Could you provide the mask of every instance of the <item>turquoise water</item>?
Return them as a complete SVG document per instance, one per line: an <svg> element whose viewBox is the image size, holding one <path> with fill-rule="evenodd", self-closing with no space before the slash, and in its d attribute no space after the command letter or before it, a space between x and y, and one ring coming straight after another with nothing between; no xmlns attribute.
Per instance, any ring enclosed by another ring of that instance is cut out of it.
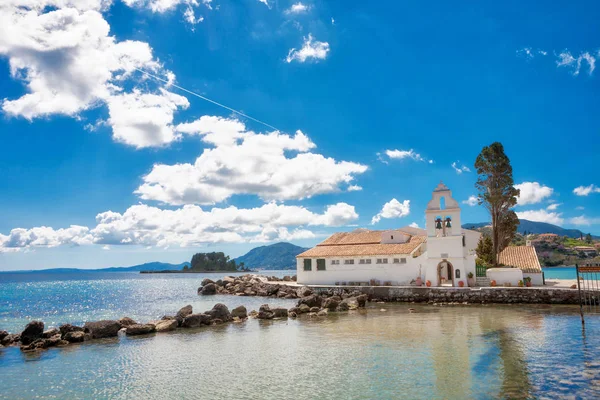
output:
<svg viewBox="0 0 600 400"><path fill-rule="evenodd" d="M576 280L576 270L574 266L567 267L555 267L543 268L545 279L561 279Z"/></svg>
<svg viewBox="0 0 600 400"><path fill-rule="evenodd" d="M588 316L585 333L581 327L577 306L438 306L369 303L367 310L331 315L325 318L301 318L297 320L262 321L251 319L246 322L132 338L122 337L29 354L21 353L17 347L0 350L0 398L112 399L221 398L252 399L432 399L547 398L600 398L600 318ZM112 306L117 308L117 315L150 316L171 312L186 302L201 310L209 308L219 300L229 305L274 303L273 299L227 296L205 298L195 295L201 276L132 276L76 279L0 282L3 326L23 326L28 315L59 321L74 317L84 320L91 316L108 315ZM14 310L6 314L7 298Z"/></svg>

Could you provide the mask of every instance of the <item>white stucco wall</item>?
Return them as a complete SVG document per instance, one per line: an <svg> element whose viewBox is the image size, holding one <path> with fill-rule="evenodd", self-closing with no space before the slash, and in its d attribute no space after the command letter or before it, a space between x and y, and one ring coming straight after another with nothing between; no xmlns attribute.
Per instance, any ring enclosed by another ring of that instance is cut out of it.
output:
<svg viewBox="0 0 600 400"><path fill-rule="evenodd" d="M305 258L297 258L297 279L298 283L309 285L333 285L337 282L370 282L371 279L379 280L382 285L386 281L391 281L392 285L409 285L411 281L416 279L419 274L419 267L421 266L421 276L424 283L425 271L425 255L415 258L410 255L378 255L380 256L358 257L323 257L319 259L326 259L326 271L321 271L317 270L317 258L311 258L312 271L304 271L304 262ZM406 264L393 264L393 258L406 258ZM389 259L387 264L376 264L377 259L385 258ZM359 264L359 259L371 259L371 264ZM355 264L344 264L345 259L353 259ZM340 260L340 263L336 265L331 264L331 260Z"/></svg>
<svg viewBox="0 0 600 400"><path fill-rule="evenodd" d="M543 280L542 273L523 273L523 277L530 277L532 285L537 286L542 286L543 284Z"/></svg>
<svg viewBox="0 0 600 400"><path fill-rule="evenodd" d="M489 268L486 273L488 278L496 281L497 286L503 286L506 282L510 282L512 286L518 286L518 282L523 279L523 274L521 270L517 268ZM532 282L533 284L533 277Z"/></svg>

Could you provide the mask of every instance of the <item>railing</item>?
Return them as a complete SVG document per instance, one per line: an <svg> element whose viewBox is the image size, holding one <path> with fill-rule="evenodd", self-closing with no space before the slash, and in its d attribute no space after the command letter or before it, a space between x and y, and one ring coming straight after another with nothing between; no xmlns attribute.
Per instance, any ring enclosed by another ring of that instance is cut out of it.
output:
<svg viewBox="0 0 600 400"><path fill-rule="evenodd" d="M486 274L487 268L484 266L476 265L476 277L484 277L488 276Z"/></svg>

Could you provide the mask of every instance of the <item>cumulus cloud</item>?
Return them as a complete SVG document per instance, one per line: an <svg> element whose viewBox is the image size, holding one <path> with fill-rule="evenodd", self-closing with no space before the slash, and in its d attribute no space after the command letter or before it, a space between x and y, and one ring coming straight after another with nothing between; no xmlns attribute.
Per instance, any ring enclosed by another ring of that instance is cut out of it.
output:
<svg viewBox="0 0 600 400"><path fill-rule="evenodd" d="M287 14L301 14L306 12L309 10L309 6L300 2L298 2L294 4L284 12Z"/></svg>
<svg viewBox="0 0 600 400"><path fill-rule="evenodd" d="M578 196L587 196L592 193L600 193L600 188L593 184L592 184L588 186L580 186L574 189L572 192Z"/></svg>
<svg viewBox="0 0 600 400"><path fill-rule="evenodd" d="M212 9L212 0L123 0L124 3L130 7L141 8L145 8L150 10L154 13L163 13L174 10L179 6L185 6L184 16L184 20L192 25L202 22L204 18L195 16L195 10L202 4L208 9Z"/></svg>
<svg viewBox="0 0 600 400"><path fill-rule="evenodd" d="M423 157L412 149L408 150L401 150L395 149L393 150L389 149L385 151L385 155L390 159L396 159L400 160L407 159L411 159L416 161L420 161L424 162L433 163L433 160L429 160ZM385 161L378 152L378 155L381 161L385 162Z"/></svg>
<svg viewBox="0 0 600 400"><path fill-rule="evenodd" d="M239 121L213 117L204 117L194 122L178 125L176 131L199 136L204 142L215 147L205 149L193 164L187 163L170 165L158 164L154 165L150 173L143 177L143 184L135 191L141 198L174 205L191 204L214 204L225 200L236 194L245 194L256 195L265 200L287 200L308 198L320 194L340 191L342 186L350 185L356 175L364 173L368 167L357 163L336 160L310 151L315 148L315 144L300 130L294 136L276 132L259 134L246 130L244 125Z"/></svg>
<svg viewBox="0 0 600 400"><path fill-rule="evenodd" d="M457 174L461 174L464 172L471 172L471 171L468 167L464 165L460 165L460 163L458 160L457 162L453 162L451 165Z"/></svg>
<svg viewBox="0 0 600 400"><path fill-rule="evenodd" d="M538 203L551 196L553 192L553 189L547 186L542 185L537 182L523 182L523 183L515 185L516 190L517 189L521 191L517 199L517 204L520 205L534 204Z"/></svg>
<svg viewBox="0 0 600 400"><path fill-rule="evenodd" d="M519 219L524 219L532 221L548 223L558 225L562 225L564 221L562 217L562 213L550 212L544 208L539 210L535 210L523 211L516 212Z"/></svg>
<svg viewBox="0 0 600 400"><path fill-rule="evenodd" d="M328 42L321 42L314 39L310 33L304 40L302 48L298 50L295 48L290 49L286 58L286 62L290 63L293 61L297 61L302 63L310 59L317 60L324 60L327 56L330 50Z"/></svg>
<svg viewBox="0 0 600 400"><path fill-rule="evenodd" d="M558 207L562 205L562 203L552 203L554 204L550 204L547 208L547 210L553 211L557 210Z"/></svg>
<svg viewBox="0 0 600 400"><path fill-rule="evenodd" d="M265 5L270 9L271 7L268 1L269 0L257 0L261 3Z"/></svg>
<svg viewBox="0 0 600 400"><path fill-rule="evenodd" d="M466 200L462 201L463 204L466 204L470 206L475 206L479 204L479 201L477 196L472 195Z"/></svg>
<svg viewBox="0 0 600 400"><path fill-rule="evenodd" d="M12 0L0 6L0 54L8 58L11 76L26 83L26 93L20 98L2 100L2 109L6 115L30 119L60 114L77 118L81 112L102 104L108 104L111 115L133 111L138 112L142 96L139 90L125 94L126 83L130 83L133 73L140 68L167 75L171 81L175 75L164 70L153 56L151 47L146 43L132 40L120 41L109 34L110 26L101 13L110 5L110 1L91 0L83 1L53 0ZM118 123L119 117L111 118L116 140L138 146L141 124L136 129L123 129L124 124ZM149 131L143 134L147 136L165 135L169 128L170 121L163 113L148 124ZM155 96L171 98L170 116L176 108L186 106L188 102L181 99L173 102L173 96L166 96L163 91L156 95L149 94L145 101ZM133 96L138 98L136 109L131 109ZM164 125L157 128L156 124L162 115ZM127 133L134 133L135 138L123 138ZM165 140L154 140L159 144L163 144Z"/></svg>
<svg viewBox="0 0 600 400"><path fill-rule="evenodd" d="M582 226L587 226L591 225L600 224L600 218L590 218L584 215L581 215L581 216L570 218L569 221L572 224Z"/></svg>
<svg viewBox="0 0 600 400"><path fill-rule="evenodd" d="M396 199L394 198L388 202L384 204L381 211L373 217L371 223L374 224L379 222L383 218L387 219L396 218L400 218L409 215L410 211L410 200L405 200L401 203Z"/></svg>
<svg viewBox="0 0 600 400"><path fill-rule="evenodd" d="M409 224L410 227L415 228L420 228L418 224L415 222L411 222L413 223Z"/></svg>
<svg viewBox="0 0 600 400"><path fill-rule="evenodd" d="M556 62L558 67L566 67L572 69L572 74L576 76L579 75L583 63L587 63L588 67L588 74L591 75L595 68L595 64L598 53L596 53L593 55L588 52L581 53L575 58L569 50L565 50L558 54L558 59Z"/></svg>
<svg viewBox="0 0 600 400"><path fill-rule="evenodd" d="M108 250L113 245L134 245L163 247L172 246L186 247L217 243L259 242L313 238L315 234L306 227L317 226L332 227L346 225L356 220L358 216L353 206L345 203L339 203L327 206L323 214L315 213L302 206L291 206L272 203L268 203L259 207L247 209L242 209L232 206L225 208L213 208L207 212L198 206L189 205L176 209L162 209L142 204L132 206L122 213L108 211L98 214L96 218L96 226L92 229L80 226L56 230L46 227L38 227L30 229L13 229L8 236L0 235L0 252L16 251L38 247L53 247L63 245L84 245L97 244Z"/></svg>

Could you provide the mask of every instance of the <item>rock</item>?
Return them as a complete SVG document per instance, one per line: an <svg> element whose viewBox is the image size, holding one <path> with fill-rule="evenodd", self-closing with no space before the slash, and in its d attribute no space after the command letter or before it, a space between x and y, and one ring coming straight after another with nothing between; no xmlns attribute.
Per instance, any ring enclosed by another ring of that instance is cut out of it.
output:
<svg viewBox="0 0 600 400"><path fill-rule="evenodd" d="M228 309L225 305L221 303L217 303L211 310L206 312L206 314L210 315L212 319L219 319L223 321L224 322L231 321L232 317L231 314Z"/></svg>
<svg viewBox="0 0 600 400"><path fill-rule="evenodd" d="M0 330L0 342L6 337L9 335L9 332L8 332L4 330Z"/></svg>
<svg viewBox="0 0 600 400"><path fill-rule="evenodd" d="M297 281L297 275L293 275L292 277L292 281Z"/></svg>
<svg viewBox="0 0 600 400"><path fill-rule="evenodd" d="M121 327L128 327L128 326L137 324L137 322L132 319L128 317L124 317L118 320L119 324L120 322Z"/></svg>
<svg viewBox="0 0 600 400"><path fill-rule="evenodd" d="M101 320L103 321L89 322L84 323L84 332L89 333L91 338L95 339L99 338L116 337L121 327L120 322L113 320Z"/></svg>
<svg viewBox="0 0 600 400"><path fill-rule="evenodd" d="M327 298L323 303L322 307L329 310L330 311L335 311L340 303L339 301L333 298Z"/></svg>
<svg viewBox="0 0 600 400"><path fill-rule="evenodd" d="M152 333L156 331L156 326L153 324L133 324L126 327L126 334L129 335L140 335Z"/></svg>
<svg viewBox="0 0 600 400"><path fill-rule="evenodd" d="M327 316L328 314L328 313L327 309L324 309L320 310L317 314L317 316L321 317L322 316Z"/></svg>
<svg viewBox="0 0 600 400"><path fill-rule="evenodd" d="M54 336L59 335L60 337L60 332L57 328L54 328L47 330L42 333L42 338L50 338Z"/></svg>
<svg viewBox="0 0 600 400"><path fill-rule="evenodd" d="M343 300L342 301L339 306L346 307L347 307L348 310L355 310L359 308L359 304L355 297L351 297ZM342 306L342 304L345 304L345 306Z"/></svg>
<svg viewBox="0 0 600 400"><path fill-rule="evenodd" d="M336 311L340 312L347 311L349 310L349 306L347 302L343 301L341 302L340 302L336 310Z"/></svg>
<svg viewBox="0 0 600 400"><path fill-rule="evenodd" d="M301 288L296 289L296 295L300 298L306 297L312 295L313 293L312 289L309 288L305 286L299 287Z"/></svg>
<svg viewBox="0 0 600 400"><path fill-rule="evenodd" d="M223 278L223 282L226 286L229 283L235 283L235 278L232 276L227 276Z"/></svg>
<svg viewBox="0 0 600 400"><path fill-rule="evenodd" d="M305 304L310 307L320 307L322 303L323 300L321 296L314 294L307 296L301 298L298 302L298 306Z"/></svg>
<svg viewBox="0 0 600 400"><path fill-rule="evenodd" d="M295 312L288 312L289 319L290 318L294 319L297 318L297 313Z"/></svg>
<svg viewBox="0 0 600 400"><path fill-rule="evenodd" d="M310 310L311 313L318 313L320 310L320 308L315 306L316 307L311 307Z"/></svg>
<svg viewBox="0 0 600 400"><path fill-rule="evenodd" d="M4 346L9 346L13 344L15 344L20 341L20 335L18 334L9 334L3 338L0 343L1 344Z"/></svg>
<svg viewBox="0 0 600 400"><path fill-rule="evenodd" d="M212 283L212 284L216 283L214 281L208 278L206 278L202 280L201 285L202 286L204 287L205 286Z"/></svg>
<svg viewBox="0 0 600 400"><path fill-rule="evenodd" d="M362 294L356 297L358 304L359 307L365 307L368 300L368 295L364 294Z"/></svg>
<svg viewBox="0 0 600 400"><path fill-rule="evenodd" d="M28 345L41 338L44 331L44 323L41 321L32 321L27 325L21 334L21 343L24 345Z"/></svg>
<svg viewBox="0 0 600 400"><path fill-rule="evenodd" d="M274 318L274 314L271 310L268 304L265 304L260 307L257 317L259 319L272 319Z"/></svg>
<svg viewBox="0 0 600 400"><path fill-rule="evenodd" d="M76 343L83 342L85 339L85 333L82 331L70 331L68 332L62 336L62 339L70 343Z"/></svg>
<svg viewBox="0 0 600 400"><path fill-rule="evenodd" d="M277 308L272 309L272 312L274 316L274 318L287 318L288 316L288 309L279 307Z"/></svg>
<svg viewBox="0 0 600 400"><path fill-rule="evenodd" d="M253 310L248 313L249 318L250 317L253 318L257 318L258 316L258 312L255 310Z"/></svg>
<svg viewBox="0 0 600 400"><path fill-rule="evenodd" d="M191 328L198 327L202 325L210 325L212 319L210 315L204 314L192 314L186 317L185 317L183 321L181 326L185 328Z"/></svg>
<svg viewBox="0 0 600 400"><path fill-rule="evenodd" d="M231 311L231 315L234 319L236 317L242 319L247 318L247 310L245 306L242 305L237 307Z"/></svg>
<svg viewBox="0 0 600 400"><path fill-rule="evenodd" d="M186 305L178 311L175 317L175 318L178 322L178 326L182 326L183 321L187 316L192 315L193 311L192 305Z"/></svg>
<svg viewBox="0 0 600 400"><path fill-rule="evenodd" d="M203 286L200 292L201 295L212 295L216 294L216 285L213 283L208 283L207 285Z"/></svg>
<svg viewBox="0 0 600 400"><path fill-rule="evenodd" d="M305 304L301 304L298 308L299 314L308 313L310 312L310 308L309 306Z"/></svg>
<svg viewBox="0 0 600 400"><path fill-rule="evenodd" d="M69 324L64 324L59 327L59 328L61 335L64 339L66 334L70 332L81 331L79 332L84 332L84 328L77 326Z"/></svg>
<svg viewBox="0 0 600 400"><path fill-rule="evenodd" d="M162 320L158 322L155 326L156 332L165 332L174 330L178 327L178 323L177 320L173 319L171 320Z"/></svg>
<svg viewBox="0 0 600 400"><path fill-rule="evenodd" d="M286 276L283 277L283 281L290 282L292 280L291 277L286 275Z"/></svg>

